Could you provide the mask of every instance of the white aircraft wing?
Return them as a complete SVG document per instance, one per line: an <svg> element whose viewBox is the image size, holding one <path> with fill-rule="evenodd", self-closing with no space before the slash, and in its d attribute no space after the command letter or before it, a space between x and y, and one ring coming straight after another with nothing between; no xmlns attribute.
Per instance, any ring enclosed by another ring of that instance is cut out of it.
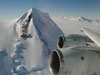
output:
<svg viewBox="0 0 100 75"><path fill-rule="evenodd" d="M92 40L100 47L100 34L94 31L87 28L83 28L82 31Z"/></svg>

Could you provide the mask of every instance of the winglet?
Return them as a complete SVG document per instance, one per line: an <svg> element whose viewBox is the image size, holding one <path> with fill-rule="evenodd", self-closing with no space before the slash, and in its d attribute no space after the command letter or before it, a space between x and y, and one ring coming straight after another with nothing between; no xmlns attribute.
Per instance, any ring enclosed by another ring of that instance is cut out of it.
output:
<svg viewBox="0 0 100 75"><path fill-rule="evenodd" d="M100 47L100 34L99 34L96 32L90 29L86 28L82 28L82 31L92 40Z"/></svg>

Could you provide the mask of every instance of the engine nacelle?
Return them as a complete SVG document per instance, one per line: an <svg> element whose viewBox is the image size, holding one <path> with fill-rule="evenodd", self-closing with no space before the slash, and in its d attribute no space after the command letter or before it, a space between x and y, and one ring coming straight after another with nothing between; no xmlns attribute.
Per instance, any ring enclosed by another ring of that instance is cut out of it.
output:
<svg viewBox="0 0 100 75"><path fill-rule="evenodd" d="M59 50L56 50L51 53L50 60L50 69L53 75L100 75L100 56L98 51L96 52L91 50L94 49L95 49L95 48L75 47L70 48L72 47L68 48L64 48Z"/></svg>
<svg viewBox="0 0 100 75"><path fill-rule="evenodd" d="M65 48L73 46L84 46L88 45L87 42L89 42L93 43L93 41L91 40L86 36L81 35L77 34L70 34L72 35L64 36L60 36L58 39L58 45L57 43L58 48Z"/></svg>

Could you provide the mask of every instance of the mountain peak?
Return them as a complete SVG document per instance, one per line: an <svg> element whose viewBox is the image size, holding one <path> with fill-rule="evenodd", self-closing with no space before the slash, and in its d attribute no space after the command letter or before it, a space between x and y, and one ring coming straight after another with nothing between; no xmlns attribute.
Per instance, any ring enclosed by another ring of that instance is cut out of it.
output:
<svg viewBox="0 0 100 75"><path fill-rule="evenodd" d="M31 8L27 11L40 11L36 8Z"/></svg>
<svg viewBox="0 0 100 75"><path fill-rule="evenodd" d="M31 65L28 65L29 68L32 68L32 72L35 71L40 71L44 69L45 66L47 69L48 65L48 62L47 62L49 55L51 51L57 48L57 40L60 35L63 35L63 32L62 31L54 22L49 16L47 13L43 12L42 12L39 10L35 8L32 8L30 9L17 21L15 25L16 25L14 29L15 29L15 31L18 36L17 35L18 40L20 40L23 45L25 45L27 44L31 45L24 48L28 51L24 53L28 54L26 53L30 54L30 56L28 55L29 56L25 55L21 55L23 56L25 60L27 60L24 65L27 67L26 65L29 64ZM18 55L18 52L23 53L25 51L21 52L17 49L19 51L13 51L17 54L15 55ZM19 68L26 69L23 66L19 65L20 66L22 66ZM15 70L15 73L17 69L16 68L12 69ZM36 65L36 68L31 66ZM31 42L29 41L33 40L32 41L31 43L28 43L27 42ZM27 70L25 70L25 73L27 73ZM27 61L29 61L33 62L30 64L30 62ZM25 43L23 43L23 41L25 42L27 43L23 44ZM38 55L41 57L36 56ZM32 60L34 60L34 61L30 61ZM16 64L13 65L16 66ZM23 72L23 71L24 70L20 71ZM42 69L40 68L43 67ZM18 72L17 74L19 75ZM34 58L33 56L34 54ZM25 75L24 73L23 75ZM37 63L38 62L40 63ZM40 66L37 66L38 65Z"/></svg>

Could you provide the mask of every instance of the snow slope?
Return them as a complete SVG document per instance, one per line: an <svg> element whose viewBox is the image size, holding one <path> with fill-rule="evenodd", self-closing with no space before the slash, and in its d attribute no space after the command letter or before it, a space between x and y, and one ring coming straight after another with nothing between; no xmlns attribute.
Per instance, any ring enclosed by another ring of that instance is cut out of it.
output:
<svg viewBox="0 0 100 75"><path fill-rule="evenodd" d="M57 48L56 42L57 44L57 38L61 35L65 34L65 35L77 33L78 34L84 34L79 30L82 28L87 27L97 31L100 31L100 27L99 24L100 24L99 20L91 20L84 17L80 17L64 16L58 16L50 18L48 14L40 11L34 8L28 10L24 15L17 20L18 21L14 20L10 20L5 22L0 22L0 50L0 58L2 57L0 64L0 75L52 75L50 72L48 63L49 59L49 55L51 51ZM32 19L31 19L29 24L28 25L28 30L27 28L28 33L26 34L29 34L33 37L31 38L24 39L20 36L23 34L22 30L23 25L27 25L27 21L29 17L32 13ZM15 21L17 22L15 24Z"/></svg>
<svg viewBox="0 0 100 75"><path fill-rule="evenodd" d="M12 37L10 36L12 32L11 33L11 28L12 30L14 23L17 21L14 19L12 20L4 21L0 21L0 53L3 52L0 56L2 56L3 59L1 60L0 58L0 75L11 75L11 71L10 73L11 69L11 60L10 53L14 52L9 49L14 48L12 47L11 46L12 42L11 39L13 36Z"/></svg>
<svg viewBox="0 0 100 75"><path fill-rule="evenodd" d="M10 29L8 28L9 35L8 33L7 38L3 45L5 45L5 47L0 47L3 49L5 49L8 55L5 59L8 59L2 62L8 61L3 65L8 65L8 69L10 70L7 70L4 72L8 71L10 75L12 74L23 75L34 75L32 74L39 75L51 75L48 64L49 55L51 51L57 48L56 42L57 44L57 38L61 35L63 35L63 33L60 29L52 20L47 13L41 12L38 10L34 8L28 11L13 25L11 25ZM28 33L26 34L29 34L33 37L31 38L24 39L20 36L23 34L22 30L24 25L27 25L27 21L30 14L32 14L32 18L28 26ZM0 73L0 74L7 75L7 74ZM5 67L4 67L5 69L7 68ZM10 72L11 69L11 74Z"/></svg>

